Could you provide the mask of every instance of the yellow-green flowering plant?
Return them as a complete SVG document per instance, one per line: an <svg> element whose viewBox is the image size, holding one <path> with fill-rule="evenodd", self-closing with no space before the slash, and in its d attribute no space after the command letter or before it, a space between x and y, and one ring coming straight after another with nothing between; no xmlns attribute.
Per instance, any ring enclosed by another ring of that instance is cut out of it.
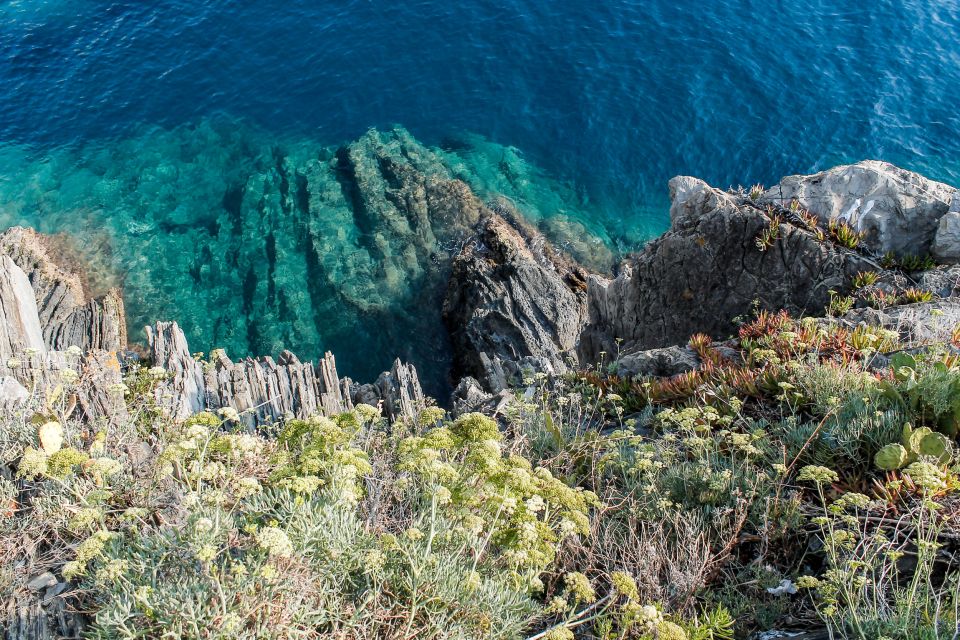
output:
<svg viewBox="0 0 960 640"><path fill-rule="evenodd" d="M439 512L458 524L477 541L478 557L493 556L519 573L536 574L552 562L559 544L570 535L587 533L589 526L589 511L596 503L596 496L591 492L570 487L545 468L535 467L524 457L504 452L502 435L495 421L479 413L463 415L448 426L436 427L419 436L408 437L398 444L399 468L410 473L416 480L416 490L429 501L431 512Z"/></svg>

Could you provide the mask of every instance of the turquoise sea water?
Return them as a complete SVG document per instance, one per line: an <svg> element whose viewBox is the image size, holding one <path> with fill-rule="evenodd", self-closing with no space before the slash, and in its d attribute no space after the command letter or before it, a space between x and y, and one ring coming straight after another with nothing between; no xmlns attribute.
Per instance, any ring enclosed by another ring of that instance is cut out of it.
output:
<svg viewBox="0 0 960 640"><path fill-rule="evenodd" d="M0 13L0 225L29 224L48 232L68 231L94 269L93 286L124 285L132 329L151 319L177 318L186 328L195 350L225 347L235 356L293 348L305 358L333 349L343 372L367 380L398 355L415 361L434 394L443 395L448 356L439 325L437 275L429 268L430 251L394 229L378 248L375 228L357 221L330 161L346 143L373 144L366 131L380 129L376 143L415 157L423 171L466 179L483 197L505 192L529 216L599 264L666 229L666 181L675 174L694 174L720 186L773 182L781 176L868 157L884 159L960 185L960 113L954 103L960 80L960 7L957 2L881 0L873 3L724 0L553 2L461 0L388 3L372 0L226 2L167 0L159 2L6 1ZM303 176L310 197L298 199L289 177Z"/></svg>

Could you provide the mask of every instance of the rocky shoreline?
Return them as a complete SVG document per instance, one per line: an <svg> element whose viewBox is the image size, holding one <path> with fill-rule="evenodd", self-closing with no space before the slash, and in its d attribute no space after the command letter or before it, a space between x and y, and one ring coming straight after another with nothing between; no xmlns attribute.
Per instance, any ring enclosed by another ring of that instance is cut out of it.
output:
<svg viewBox="0 0 960 640"><path fill-rule="evenodd" d="M670 181L671 229L621 264L617 277L591 272L561 253L505 203L482 204L456 179L445 190L461 195L442 207L443 220L429 220L431 228L454 219L473 224L473 233L453 259L442 312L454 352L452 406L462 410L483 406L531 373L556 374L614 360L614 369L630 375L675 374L696 364L685 344L690 334L706 333L721 340L735 331L735 321L756 309L785 310L798 315L822 316L834 297L848 296L858 273L877 272L877 281L859 291L840 319L852 325L863 319L900 329L906 339L911 332L946 333L960 321L960 306L952 300L960 289L960 246L956 232L960 203L956 189L885 163L866 161L807 176L789 176L770 189L723 191L689 176ZM85 287L83 270L59 257L47 238L29 229L13 228L0 235L0 314L0 368L4 401L15 401L63 365L66 348L77 347L85 354L83 409L91 419L112 414L108 387L119 383L122 368L137 352L173 374L164 397L173 415L182 417L199 410L233 407L250 426L321 411L334 414L358 403L381 404L390 419L413 418L426 402L415 368L398 360L374 382L360 383L338 376L333 353L316 364L301 361L291 352L234 362L218 349L205 364L194 357L178 324L165 320L147 328L147 345L128 345L122 295L118 288L93 298ZM849 247L831 237L830 226L840 222L858 234L859 242ZM936 262L911 271L890 263L898 257L916 261L932 253ZM930 299L909 301L897 294L906 290L929 293ZM408 177L397 188L405 192L420 179ZM416 209L422 219L437 207ZM758 240L765 232L773 238L763 247ZM397 175L416 173L410 166Z"/></svg>
<svg viewBox="0 0 960 640"><path fill-rule="evenodd" d="M863 322L898 332L901 350L919 344L956 342L960 318L960 191L884 163L867 161L808 176L789 176L770 189L725 191L688 176L670 181L671 229L621 264L616 275L593 273L561 253L505 203L482 204L462 182L446 184L457 201L441 210L472 225L471 235L451 262L442 312L454 353L452 414L480 411L494 415L515 389L539 373L548 376L599 367L623 379L676 376L703 366L703 350L687 342L693 334L708 334L713 354L724 354L724 340L736 332L737 320L759 310L786 311L796 316L828 316L852 331ZM302 361L292 352L233 361L220 349L203 358L194 355L179 324L165 319L148 328L146 345L129 345L121 291L114 289L93 297L81 269L60 254L51 240L29 229L12 228L0 235L0 404L16 405L35 393L53 390L65 376L76 377L75 413L91 425L127 420L122 390L125 373L133 363L155 368L164 380L156 390L157 404L177 421L202 411L232 410L249 429L295 417L338 414L362 403L380 407L389 421L414 421L431 402L423 392L415 366L398 360L374 381L360 384L338 374L333 353L316 363ZM55 593L43 605L9 613L13 638L41 638L72 633L78 623Z"/></svg>

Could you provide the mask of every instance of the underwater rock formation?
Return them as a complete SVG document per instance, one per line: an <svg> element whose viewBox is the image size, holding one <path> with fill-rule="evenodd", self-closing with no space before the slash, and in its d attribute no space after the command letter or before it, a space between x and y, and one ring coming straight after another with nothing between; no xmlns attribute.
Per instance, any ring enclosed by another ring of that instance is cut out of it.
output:
<svg viewBox="0 0 960 640"><path fill-rule="evenodd" d="M816 174L788 176L764 193L759 201L788 205L791 200L797 200L803 208L819 216L822 226L832 219L844 220L865 234L863 242L871 251L880 254L892 252L898 255L910 254L920 256L931 253L939 223L950 207L957 190L951 186L931 180L918 174L881 161L867 160L853 164L838 166ZM953 249L945 249L941 239L941 257L960 258L960 253L953 255Z"/></svg>
<svg viewBox="0 0 960 640"><path fill-rule="evenodd" d="M121 139L46 151L7 148L0 171L0 226L29 225L44 233L65 233L74 238L91 286L99 294L122 284L132 341L142 341L141 328L160 320L176 320L196 350L222 348L237 356L276 355L293 344L302 359L321 359L326 351L338 353L341 370L358 379L373 380L398 357L416 365L430 394L443 398L450 389L446 376L451 360L440 312L451 261L480 218L485 200L501 195L577 259L605 270L614 262L613 243L576 191L541 174L514 149L469 135L445 140L438 146L426 146L400 127L368 132L348 144L329 146L304 137L281 139L231 118L212 118L172 129L150 128ZM69 330L55 341L78 340ZM64 294L77 298L73 285Z"/></svg>
<svg viewBox="0 0 960 640"><path fill-rule="evenodd" d="M555 252L543 236L531 229L508 223L501 215L492 214L478 225L477 234L455 259L444 305L444 317L452 342L455 356L453 377L472 376L491 392L498 392L519 381L524 368L531 372L562 373L577 363L575 349L586 318L586 271Z"/></svg>

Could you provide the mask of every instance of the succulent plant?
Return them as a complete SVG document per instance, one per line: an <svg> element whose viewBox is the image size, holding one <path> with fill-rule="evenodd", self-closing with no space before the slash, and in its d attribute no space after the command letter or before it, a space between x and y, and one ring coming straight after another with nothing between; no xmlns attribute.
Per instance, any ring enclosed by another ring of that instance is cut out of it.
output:
<svg viewBox="0 0 960 640"><path fill-rule="evenodd" d="M892 471L903 467L906 463L909 455L907 449L902 445L898 443L894 443L885 446L878 451L874 458L875 467L885 471Z"/></svg>
<svg viewBox="0 0 960 640"><path fill-rule="evenodd" d="M925 438L934 432L928 427L921 427L913 430L908 423L904 430L903 444L912 454L916 454L919 450L922 442Z"/></svg>
<svg viewBox="0 0 960 640"><path fill-rule="evenodd" d="M947 464L951 459L953 451L953 447L950 441L945 435L936 432L932 432L921 439L916 451L919 456L934 459L941 465Z"/></svg>
<svg viewBox="0 0 960 640"><path fill-rule="evenodd" d="M953 454L953 444L948 437L927 427L922 427L915 429L908 422L903 428L901 443L888 444L879 450L874 457L874 463L877 468L886 471L896 470L922 459L942 465L949 463Z"/></svg>

